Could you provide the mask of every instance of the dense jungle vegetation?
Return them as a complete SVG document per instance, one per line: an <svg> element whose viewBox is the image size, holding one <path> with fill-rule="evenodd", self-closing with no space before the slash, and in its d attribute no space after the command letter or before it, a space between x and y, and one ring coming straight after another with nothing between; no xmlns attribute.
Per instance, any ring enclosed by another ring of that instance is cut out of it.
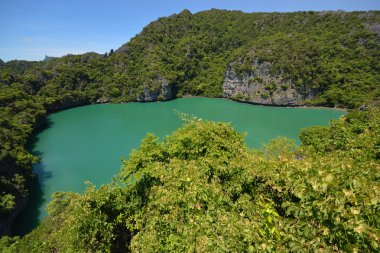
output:
<svg viewBox="0 0 380 253"><path fill-rule="evenodd" d="M5 237L0 241L6 252L230 252L343 252L379 252L380 234L380 162L380 108L369 108L364 111L355 111L340 119L333 121L330 127L315 127L301 132L302 146L296 147L292 141L285 138L276 139L258 151L249 151L243 142L243 136L234 131L227 123L205 122L199 119L189 118L184 126L162 141L150 133L142 142L138 150L132 152L129 160L125 162L113 183L96 188L90 185L84 194L58 192L54 194L53 199L48 208L49 215L39 227L21 239Z"/></svg>
<svg viewBox="0 0 380 253"><path fill-rule="evenodd" d="M278 139L260 152L250 152L242 142L242 137L225 124L198 122L189 123L162 143L150 135L125 164L116 183L97 188L90 187L85 194L57 193L50 207L50 216L34 231L23 239L3 237L1 243L11 245L8 251L73 251L78 248L84 251L150 251L154 249L180 251L244 251L298 249L306 248L336 250L378 250L379 236L379 213L378 198L374 194L379 192L379 113L377 108L352 113L328 128L312 128L301 133L303 144L299 149ZM16 61L0 62L0 221L10 219L20 210L28 193L27 181L32 177L31 164L38 159L26 150L27 143L35 130L42 126L47 113L75 106L99 102L125 102L169 99L186 95L221 97L225 68L230 62L237 62L236 71L242 75L251 71L254 60L271 62L271 73L282 76L301 90L313 94L306 104L355 108L377 99L380 94L379 12L351 12L247 13L232 11L212 10L193 14L185 10L179 14L154 21L128 43L103 55L91 53L53 58L38 62ZM289 146L288 150L281 150L282 145Z"/></svg>

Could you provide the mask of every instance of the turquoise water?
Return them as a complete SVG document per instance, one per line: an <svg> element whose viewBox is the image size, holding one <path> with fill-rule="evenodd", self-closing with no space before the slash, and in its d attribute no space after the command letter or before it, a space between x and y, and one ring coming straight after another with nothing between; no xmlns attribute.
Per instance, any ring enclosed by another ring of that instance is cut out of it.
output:
<svg viewBox="0 0 380 253"><path fill-rule="evenodd" d="M30 150L41 157L41 163L34 165L34 171L38 176L29 205L16 221L14 226L17 233L24 233L34 227L41 219L47 215L45 209L52 193L59 191L66 191L81 192L86 188L85 181L89 181L98 186L110 182L113 176L117 174L121 165L121 158L127 158L132 149L138 148L140 142L148 132L164 137L180 127L182 123L177 112L188 113L207 120L231 122L232 126L239 132L248 132L245 141L250 148L258 148L263 144L278 136L285 136L296 139L299 144L298 134L301 128L317 125L327 125L329 120L341 116L343 112L332 109L268 107L239 103L223 99L199 98L183 98L165 102L91 105L67 110L52 114L48 116L49 127L37 135Z"/></svg>

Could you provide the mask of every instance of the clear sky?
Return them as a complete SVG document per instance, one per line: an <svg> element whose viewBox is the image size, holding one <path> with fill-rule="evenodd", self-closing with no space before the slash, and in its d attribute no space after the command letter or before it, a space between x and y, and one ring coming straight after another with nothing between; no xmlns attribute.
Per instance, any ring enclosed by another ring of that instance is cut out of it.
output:
<svg viewBox="0 0 380 253"><path fill-rule="evenodd" d="M277 11L282 12L312 10L344 10L348 11L359 10L380 10L380 0L101 0L0 0L0 59L7 61L14 59L35 60L42 60L45 55L52 56L62 56L70 53L75 54L93 51L103 53L119 47L141 31L143 27L160 17L167 16L188 8L192 13L213 8L233 10L241 10L245 12L270 12Z"/></svg>

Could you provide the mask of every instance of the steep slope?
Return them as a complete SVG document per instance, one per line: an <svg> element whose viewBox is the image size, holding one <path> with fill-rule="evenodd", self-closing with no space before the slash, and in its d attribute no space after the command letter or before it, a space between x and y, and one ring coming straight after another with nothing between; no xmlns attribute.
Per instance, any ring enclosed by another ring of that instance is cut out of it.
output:
<svg viewBox="0 0 380 253"><path fill-rule="evenodd" d="M187 95L226 96L234 99L257 103L287 105L303 105L306 99L309 104L333 106L345 106L354 107L379 95L379 38L373 27L380 23L379 12L356 13L336 12L263 13L245 13L233 11L213 10L192 15L187 11L153 22L145 28L142 33L116 51L113 58L122 57L128 62L134 62L134 65L126 65L122 72L127 74L131 83L144 83L148 80L154 80L158 76L167 80L170 85L174 86L178 96ZM276 96L280 99L290 95L290 99L285 99L277 103Z"/></svg>

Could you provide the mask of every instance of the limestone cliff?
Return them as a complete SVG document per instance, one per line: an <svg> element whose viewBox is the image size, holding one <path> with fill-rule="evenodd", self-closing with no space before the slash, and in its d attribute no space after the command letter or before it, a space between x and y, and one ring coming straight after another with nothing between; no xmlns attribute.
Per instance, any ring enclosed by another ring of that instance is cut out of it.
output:
<svg viewBox="0 0 380 253"><path fill-rule="evenodd" d="M143 87L143 91L136 99L136 101L141 102L147 102L163 100L164 101L173 99L174 97L171 84L170 86L168 82L165 78L163 78L159 77L158 79L154 81L154 85L150 85L150 86L144 84Z"/></svg>
<svg viewBox="0 0 380 253"><path fill-rule="evenodd" d="M285 80L279 75L275 75L271 73L271 62L260 62L257 58L254 61L248 64L237 61L230 63L227 67L224 78L223 87L223 96L233 100L258 104L284 106L299 106L303 105L305 99L309 99L313 97L312 93L299 90L295 86L291 81ZM242 63L246 66L242 68Z"/></svg>

